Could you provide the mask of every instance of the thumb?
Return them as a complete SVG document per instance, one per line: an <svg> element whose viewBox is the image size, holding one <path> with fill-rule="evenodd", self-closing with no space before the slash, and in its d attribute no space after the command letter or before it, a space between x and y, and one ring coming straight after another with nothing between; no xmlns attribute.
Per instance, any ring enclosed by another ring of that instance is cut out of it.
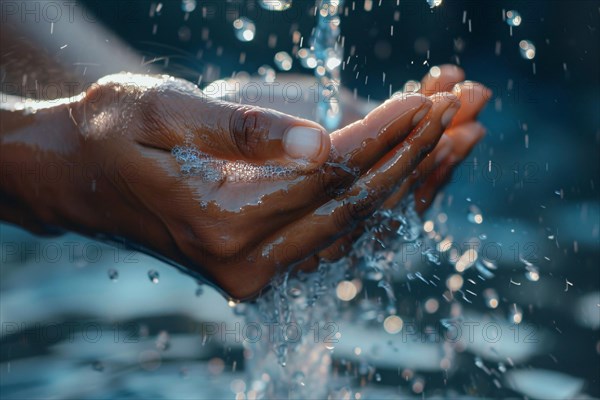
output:
<svg viewBox="0 0 600 400"><path fill-rule="evenodd" d="M314 169L323 164L329 156L331 142L327 131L317 123L269 109L254 106L244 105L218 100L205 102L207 118L202 118L206 121L204 133L211 130L218 135L212 142L210 149L215 155L232 159L242 159L249 162L268 163L295 164L303 169ZM201 149L204 143L197 143ZM201 135L206 138L206 134Z"/></svg>

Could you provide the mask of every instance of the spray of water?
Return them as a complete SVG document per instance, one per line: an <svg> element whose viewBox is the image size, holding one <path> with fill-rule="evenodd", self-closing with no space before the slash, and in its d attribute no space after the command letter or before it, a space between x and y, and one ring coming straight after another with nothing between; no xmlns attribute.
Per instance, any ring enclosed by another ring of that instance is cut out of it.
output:
<svg viewBox="0 0 600 400"><path fill-rule="evenodd" d="M340 15L344 5L344 0L319 0L316 9L318 21L310 42L311 46L310 50L316 61L315 66L315 75L319 84L320 92L316 115L317 121L330 130L338 129L342 116L338 96L338 89L341 83L341 68L343 57L343 46L340 42Z"/></svg>
<svg viewBox="0 0 600 400"><path fill-rule="evenodd" d="M314 273L285 274L276 278L270 291L261 297L253 304L242 306L247 325L256 324L273 327L272 334L267 337L248 344L247 360L249 376L247 386L260 398L337 398L351 392L351 375L331 375L332 354L343 332L337 331L337 322L345 318L357 322L365 320L365 314L382 319L396 314L396 296L391 284L393 276L405 273L399 256L402 247L408 244L420 247L423 239L420 234L422 224L414 208L414 198L410 197L394 210L380 211L365 223L364 232L347 256L336 262L322 262ZM358 308L348 309L343 306L344 302L354 299L361 288L367 286L377 287L388 300L382 303L379 296L365 297Z"/></svg>

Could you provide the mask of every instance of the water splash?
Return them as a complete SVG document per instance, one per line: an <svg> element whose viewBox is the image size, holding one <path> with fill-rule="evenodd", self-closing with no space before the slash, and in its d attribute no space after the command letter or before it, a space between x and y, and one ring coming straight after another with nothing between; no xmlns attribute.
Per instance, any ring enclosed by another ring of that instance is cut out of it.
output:
<svg viewBox="0 0 600 400"><path fill-rule="evenodd" d="M182 146L175 146L172 150L172 154L180 165L180 172L183 176L188 177L193 176L198 177L208 182L254 182L267 179L290 179L295 177L299 173L297 168L266 164L262 165L254 164L242 161L231 161L219 159L201 151L192 143L190 139L186 139L186 144Z"/></svg>
<svg viewBox="0 0 600 400"><path fill-rule="evenodd" d="M327 130L334 130L339 127L342 117L342 111L340 107L338 94L341 83L341 68L343 57L343 45L339 42L340 36L340 16L345 0L318 0L316 8L318 21L310 41L310 53L304 52L305 56L303 64L310 66L314 65L315 73L319 87L319 93L316 114L317 122L321 123Z"/></svg>
<svg viewBox="0 0 600 400"><path fill-rule="evenodd" d="M393 276L403 267L396 257L401 246L421 239L418 233L422 224L414 210L414 198L410 196L394 210L380 211L365 223L364 232L347 256L336 262L321 262L317 270L311 273L284 274L273 281L271 290L259 298L256 303L247 305L244 313L247 325L258 323L273 328L268 340L261 340L249 344L248 370L249 374L247 386L256 393L256 398L337 398L350 392L350 376L331 376L332 353L342 333L338 331L337 321L345 320L349 315L342 315L342 304L353 300L361 303L360 310L349 317L359 321L369 314L379 315L385 330L392 334L398 333L403 327L403 320L395 314L396 295L391 283ZM387 306L377 297L359 299L358 293L368 285L383 288L388 299Z"/></svg>

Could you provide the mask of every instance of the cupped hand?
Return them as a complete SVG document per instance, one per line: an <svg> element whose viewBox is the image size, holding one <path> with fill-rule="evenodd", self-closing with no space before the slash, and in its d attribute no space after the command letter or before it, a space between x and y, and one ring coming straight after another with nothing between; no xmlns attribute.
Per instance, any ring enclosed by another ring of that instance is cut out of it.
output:
<svg viewBox="0 0 600 400"><path fill-rule="evenodd" d="M403 184L397 192L387 200L385 206L391 208L401 200L410 190L414 190L417 211L424 212L431 204L439 190L447 182L455 168L464 160L479 141L484 137L486 130L484 126L476 120L478 115L492 96L492 91L480 83L472 81L465 81L465 75L462 69L453 65L443 65L431 69L421 82L418 92L428 96L450 91L460 99L461 105L455 117L440 139L439 143L427 158Z"/></svg>
<svg viewBox="0 0 600 400"><path fill-rule="evenodd" d="M478 115L485 106L492 95L491 91L480 83L465 80L465 75L462 69L453 65L444 65L437 67L433 67L430 71L414 89L414 92L427 96L438 96L449 92L457 96L460 101L460 108L442 135L436 146L393 192L384 202L380 208L393 209L398 205L406 195L412 191L416 202L415 207L419 213L423 213L430 205L439 191L449 179L453 171L469 154L474 147L485 135L486 129L481 123L476 121ZM317 265L320 259L335 260L347 254L353 242L362 232L360 228L355 231L339 238L330 246L318 253L313 260L307 260L301 268L310 269ZM368 108L368 104L364 104L354 107L346 117L352 120L356 118L360 109Z"/></svg>
<svg viewBox="0 0 600 400"><path fill-rule="evenodd" d="M390 99L360 120L329 135L318 124L267 109L209 99L193 85L173 78L120 75L105 78L72 110L72 116L79 128L76 153L80 162L93 162L104 166L102 177L93 182L94 190L89 190L89 182L82 183L81 198L67 206L71 226L80 231L97 232L126 238L207 277L234 298L245 299L252 297L265 287L276 272L311 258L351 231L359 221L371 215L400 186L434 147L460 106L458 97L447 92L430 97L415 92Z"/></svg>

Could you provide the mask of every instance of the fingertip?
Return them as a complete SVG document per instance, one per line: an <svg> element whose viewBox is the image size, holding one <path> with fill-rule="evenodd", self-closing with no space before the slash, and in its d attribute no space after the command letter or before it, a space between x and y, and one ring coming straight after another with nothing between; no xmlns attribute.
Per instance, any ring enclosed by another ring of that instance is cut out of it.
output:
<svg viewBox="0 0 600 400"><path fill-rule="evenodd" d="M293 125L286 130L283 135L282 140L283 149L288 157L294 160L301 161L306 161L310 163L320 162L324 162L330 150L331 142L328 134L324 128L316 126L297 125Z"/></svg>
<svg viewBox="0 0 600 400"><path fill-rule="evenodd" d="M361 122L362 125L369 127L369 131L378 132L384 131L386 127L401 119L413 112L412 120L414 125L424 117L433 104L433 100L419 93L399 93L389 99L366 116Z"/></svg>
<svg viewBox="0 0 600 400"><path fill-rule="evenodd" d="M460 99L455 93L451 92L439 92L429 96L429 100L430 99L435 103L443 102L456 103L460 104Z"/></svg>
<svg viewBox="0 0 600 400"><path fill-rule="evenodd" d="M435 94L430 97L433 101L433 118L439 118L442 128L444 129L449 126L452 120L457 113L460 108L461 104L459 97L452 93L448 92L441 92Z"/></svg>
<svg viewBox="0 0 600 400"><path fill-rule="evenodd" d="M476 130L476 136L480 137L480 138L484 137L487 133L487 130L485 126L481 123L477 121L476 121L474 125L474 127Z"/></svg>
<svg viewBox="0 0 600 400"><path fill-rule="evenodd" d="M438 66L434 66L429 70L429 74L434 78L438 78L443 76L449 80L453 80L457 79L459 80L463 80L465 75L464 70L456 65L452 64L443 64Z"/></svg>
<svg viewBox="0 0 600 400"><path fill-rule="evenodd" d="M389 110L388 112L396 114L403 109L410 110L420 106L432 106L432 100L428 97L422 94L413 92L402 92L394 94L391 98L387 100L379 107L367 116L365 119L371 118L374 116L385 114L385 110Z"/></svg>
<svg viewBox="0 0 600 400"><path fill-rule="evenodd" d="M421 92L427 95L439 92L449 92L456 83L464 80L465 75L463 70L459 66L449 64L438 66L433 66L423 78L421 84Z"/></svg>
<svg viewBox="0 0 600 400"><path fill-rule="evenodd" d="M480 140L482 140L486 133L486 129L484 125L478 122L471 122L449 129L446 134L454 141L453 154L452 158L455 163L465 158Z"/></svg>

